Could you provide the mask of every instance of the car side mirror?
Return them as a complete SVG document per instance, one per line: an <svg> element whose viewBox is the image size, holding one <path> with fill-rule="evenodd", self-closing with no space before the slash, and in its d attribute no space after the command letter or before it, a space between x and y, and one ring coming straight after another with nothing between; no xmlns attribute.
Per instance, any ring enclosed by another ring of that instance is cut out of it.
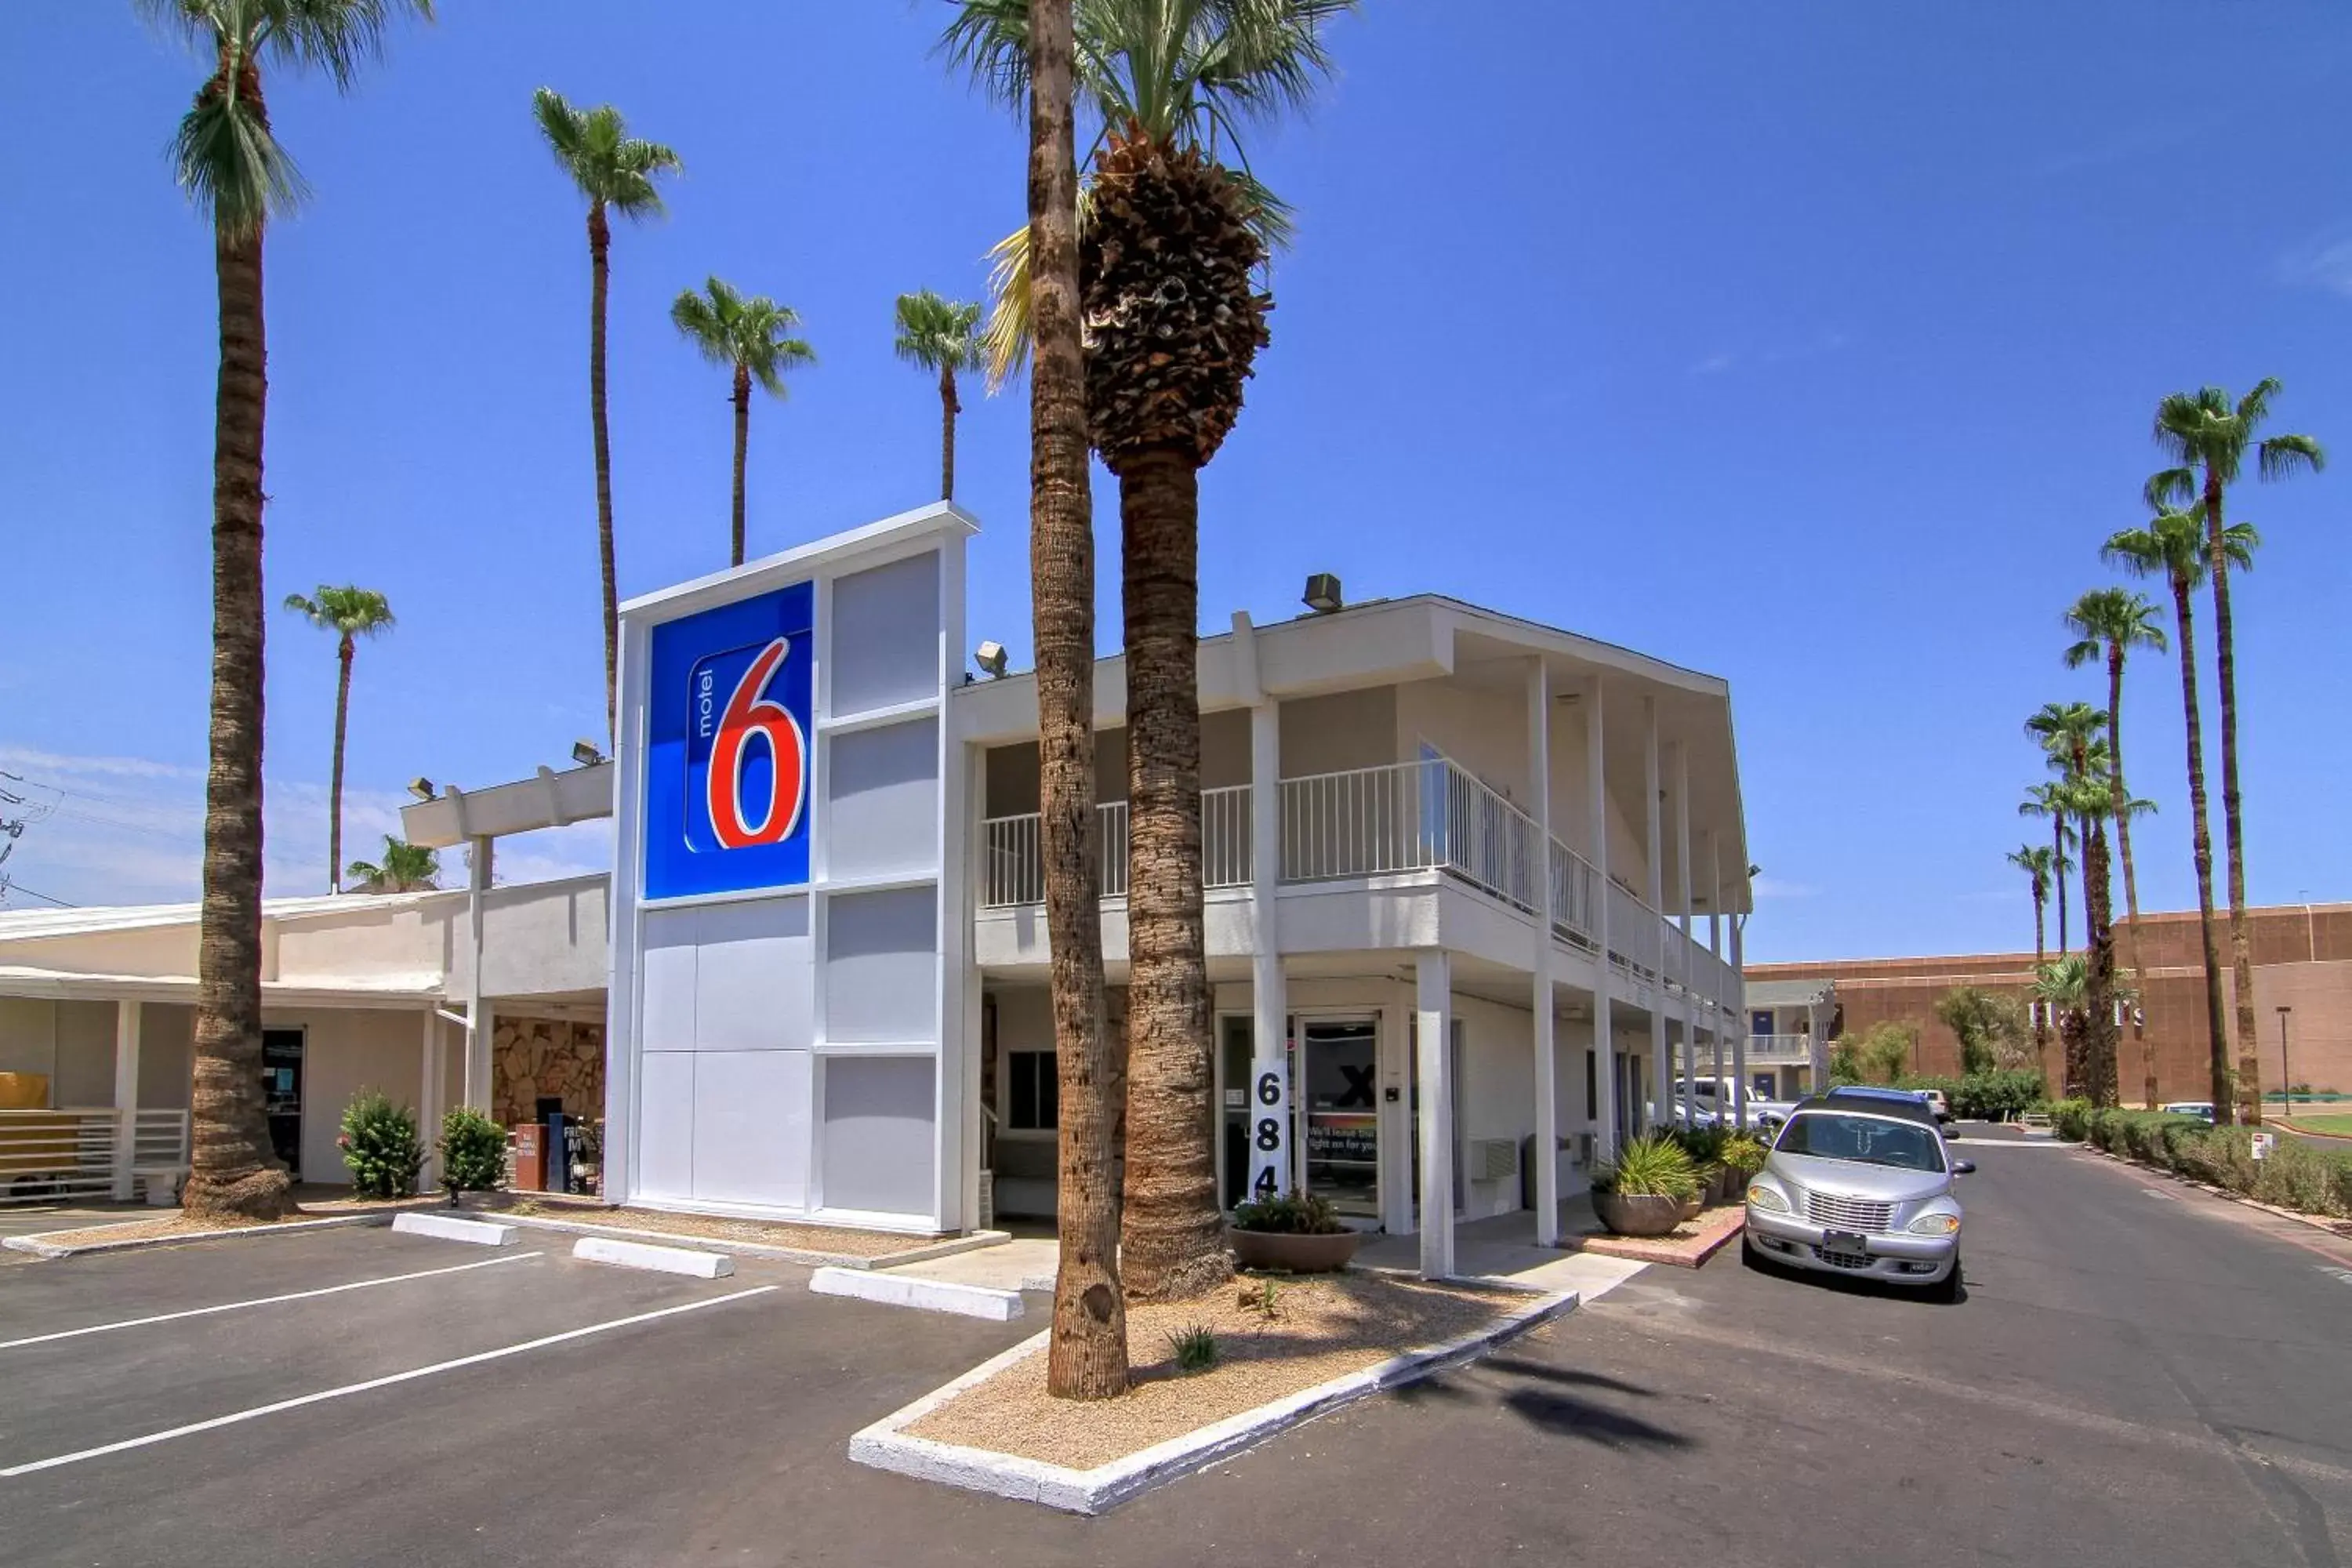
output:
<svg viewBox="0 0 2352 1568"><path fill-rule="evenodd" d="M1974 1173L1978 1168L1973 1161L1963 1159L1953 1163L1952 1169L1955 1175L1963 1175Z"/></svg>

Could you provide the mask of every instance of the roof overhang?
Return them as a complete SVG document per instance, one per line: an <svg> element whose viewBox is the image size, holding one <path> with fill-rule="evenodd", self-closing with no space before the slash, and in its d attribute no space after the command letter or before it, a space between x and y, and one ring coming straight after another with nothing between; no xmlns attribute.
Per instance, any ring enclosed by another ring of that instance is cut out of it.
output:
<svg viewBox="0 0 2352 1568"><path fill-rule="evenodd" d="M0 967L0 996L58 1000L195 1002L198 983L194 976L163 976L70 972L10 965ZM262 982L261 989L264 1006L329 1005L339 1007L414 1009L444 1000L443 977L434 973L295 983Z"/></svg>
<svg viewBox="0 0 2352 1568"><path fill-rule="evenodd" d="M494 838L612 816L615 764L608 761L561 772L542 764L533 777L470 793L450 784L436 798L402 808L403 835L409 843L437 848L449 847L478 838Z"/></svg>

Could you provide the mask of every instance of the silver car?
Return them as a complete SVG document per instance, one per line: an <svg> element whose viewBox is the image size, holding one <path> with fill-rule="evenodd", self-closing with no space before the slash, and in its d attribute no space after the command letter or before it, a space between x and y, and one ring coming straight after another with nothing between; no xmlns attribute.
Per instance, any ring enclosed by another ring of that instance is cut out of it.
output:
<svg viewBox="0 0 2352 1568"><path fill-rule="evenodd" d="M1745 1259L1751 1267L1773 1263L1930 1289L1942 1300L1958 1300L1961 1281L1960 1238L1964 1212L1951 1191L1956 1177L1974 1171L1973 1163L1951 1158L1930 1111L1818 1098L1800 1103L1781 1128L1767 1162L1747 1188Z"/></svg>

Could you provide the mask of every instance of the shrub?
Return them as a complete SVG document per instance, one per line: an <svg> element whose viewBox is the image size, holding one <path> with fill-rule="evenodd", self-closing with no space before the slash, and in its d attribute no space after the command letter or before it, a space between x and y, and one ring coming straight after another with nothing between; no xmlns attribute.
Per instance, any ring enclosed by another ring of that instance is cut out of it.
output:
<svg viewBox="0 0 2352 1568"><path fill-rule="evenodd" d="M2093 1109L2086 1099L2072 1098L2057 1100L2049 1106L2055 1133L2061 1139L2074 1142L2085 1142L2089 1136L2089 1119Z"/></svg>
<svg viewBox="0 0 2352 1568"><path fill-rule="evenodd" d="M2278 1137L2268 1158L2257 1163L2251 1196L2260 1201L2309 1214L2338 1215L2347 1212L2337 1203L2336 1159L2295 1137Z"/></svg>
<svg viewBox="0 0 2352 1568"><path fill-rule="evenodd" d="M1346 1229L1329 1199L1294 1190L1284 1195L1244 1202L1234 1208L1234 1229L1256 1233L1302 1235L1332 1235Z"/></svg>
<svg viewBox="0 0 2352 1568"><path fill-rule="evenodd" d="M391 1199L413 1196L425 1155L415 1118L407 1107L397 1105L378 1090L362 1090L344 1108L337 1145L352 1174L355 1192L360 1197Z"/></svg>
<svg viewBox="0 0 2352 1568"><path fill-rule="evenodd" d="M1730 1136L1720 1127L1675 1127L1665 1133L1689 1158L1695 1167L1702 1168L1719 1163L1722 1150Z"/></svg>
<svg viewBox="0 0 2352 1568"><path fill-rule="evenodd" d="M1670 1137L1653 1133L1624 1142L1614 1159L1604 1163L1593 1173L1592 1187L1595 1192L1630 1196L1658 1195L1686 1201L1699 1194L1700 1177L1685 1150Z"/></svg>
<svg viewBox="0 0 2352 1568"><path fill-rule="evenodd" d="M506 1170L506 1135L502 1127L472 1108L457 1107L446 1112L438 1144L442 1161L442 1180L454 1205L465 1191L492 1191L503 1183Z"/></svg>
<svg viewBox="0 0 2352 1568"><path fill-rule="evenodd" d="M1220 1358L1219 1347L1213 1331L1205 1325L1194 1324L1178 1331L1171 1331L1167 1336L1181 1374L1189 1375L1214 1368Z"/></svg>
<svg viewBox="0 0 2352 1568"><path fill-rule="evenodd" d="M2025 1111L2042 1100L2045 1091L2041 1074L2032 1069L2004 1069L1969 1074L1959 1080L1956 1089L1948 1093L1956 1117L1990 1121L2007 1121Z"/></svg>
<svg viewBox="0 0 2352 1568"><path fill-rule="evenodd" d="M1744 1179L1751 1177L1761 1170L1769 1156L1769 1147L1763 1140L1742 1132L1726 1140L1719 1156L1722 1164Z"/></svg>

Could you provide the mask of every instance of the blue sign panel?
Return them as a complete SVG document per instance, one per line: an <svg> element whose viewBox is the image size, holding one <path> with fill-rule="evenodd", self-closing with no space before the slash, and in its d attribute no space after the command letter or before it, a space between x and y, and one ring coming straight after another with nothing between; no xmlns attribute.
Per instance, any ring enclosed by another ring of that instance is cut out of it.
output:
<svg viewBox="0 0 2352 1568"><path fill-rule="evenodd" d="M809 879L814 585L802 583L652 627L646 763L645 898L797 887Z"/></svg>

